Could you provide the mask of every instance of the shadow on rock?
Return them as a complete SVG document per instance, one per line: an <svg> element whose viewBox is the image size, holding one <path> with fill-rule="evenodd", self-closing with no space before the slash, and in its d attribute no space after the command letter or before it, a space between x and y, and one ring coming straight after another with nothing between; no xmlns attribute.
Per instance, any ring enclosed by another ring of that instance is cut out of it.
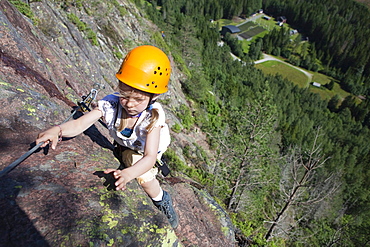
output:
<svg viewBox="0 0 370 247"><path fill-rule="evenodd" d="M111 190L115 190L116 186L115 185L116 180L113 176L112 173L106 174L102 171L95 171L97 172L92 173L100 178L104 178L105 180L106 181L102 184L110 191Z"/></svg>
<svg viewBox="0 0 370 247"><path fill-rule="evenodd" d="M102 134L100 132L96 127L97 126L93 125L90 127L85 131L83 133L88 136L91 140L99 145L104 148L106 148L112 150L114 149L114 145ZM81 111L77 111L73 116L74 119L76 119L84 115Z"/></svg>
<svg viewBox="0 0 370 247"><path fill-rule="evenodd" d="M8 246L31 247L35 246L40 247L48 247L50 246L44 238L40 233L35 227L32 222L28 217L26 213L18 206L16 200L21 187L23 187L20 184L9 178L0 180L0 187L2 188L0 194L0 246Z"/></svg>

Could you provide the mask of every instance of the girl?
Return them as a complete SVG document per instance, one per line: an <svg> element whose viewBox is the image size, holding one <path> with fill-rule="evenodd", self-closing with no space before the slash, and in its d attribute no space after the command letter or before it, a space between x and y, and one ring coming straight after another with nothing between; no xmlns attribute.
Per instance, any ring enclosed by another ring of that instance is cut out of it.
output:
<svg viewBox="0 0 370 247"><path fill-rule="evenodd" d="M118 80L118 92L107 96L98 102L98 107L79 118L51 128L39 134L36 143L45 142L42 147L51 142L51 148L55 149L58 141L62 137L73 137L82 133L102 117L107 125L110 133L118 146L120 161L125 164L126 168L122 170L114 169L106 169L105 174L112 173L116 180L115 184L117 190L125 190L126 184L135 178L155 204L167 217L173 228L178 227L178 217L173 207L171 196L161 188L159 182L156 178L159 169L153 166L167 148L170 142L169 130L165 120L164 112L160 104L155 102L160 94L167 92L171 69L169 60L162 50L150 45L143 45L135 48L127 54L116 76Z"/></svg>

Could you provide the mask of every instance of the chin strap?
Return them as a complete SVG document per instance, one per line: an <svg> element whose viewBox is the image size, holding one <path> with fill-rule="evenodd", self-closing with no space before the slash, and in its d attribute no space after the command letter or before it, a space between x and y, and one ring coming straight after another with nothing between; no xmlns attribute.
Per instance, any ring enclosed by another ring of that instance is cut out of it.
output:
<svg viewBox="0 0 370 247"><path fill-rule="evenodd" d="M152 106L156 101L156 99L153 100L153 99L155 95L156 94L151 94L148 106L147 106L146 110L152 110L153 108L153 106Z"/></svg>

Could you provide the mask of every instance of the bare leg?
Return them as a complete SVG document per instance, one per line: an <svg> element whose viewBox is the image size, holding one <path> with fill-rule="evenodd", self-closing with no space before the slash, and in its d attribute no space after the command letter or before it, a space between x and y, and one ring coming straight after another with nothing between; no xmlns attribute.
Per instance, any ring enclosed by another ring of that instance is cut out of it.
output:
<svg viewBox="0 0 370 247"><path fill-rule="evenodd" d="M148 195L150 198L154 198L159 195L160 191L160 185L158 180L157 179L153 179L153 180L143 183L141 185L144 190Z"/></svg>

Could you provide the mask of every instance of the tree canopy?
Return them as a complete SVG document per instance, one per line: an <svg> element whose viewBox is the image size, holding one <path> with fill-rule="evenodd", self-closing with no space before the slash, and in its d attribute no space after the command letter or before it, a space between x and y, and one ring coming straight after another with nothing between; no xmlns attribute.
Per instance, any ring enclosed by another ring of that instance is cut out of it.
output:
<svg viewBox="0 0 370 247"><path fill-rule="evenodd" d="M305 88L300 88L281 76L266 75L254 67L251 61L259 57L257 47L271 53L278 48L282 54L300 54L300 64L312 70L318 70L311 61L322 60L324 65L324 71L341 79L342 86L354 94L368 94L370 66L369 59L369 11L363 6L351 1L284 0L280 1L238 1L206 0L191 2L182 0L178 1L149 1L146 12L167 34L164 40L176 61L188 75L182 86L193 104L192 115L197 125L209 135L209 141L219 154L217 162L206 167L201 159L196 168L213 195L219 198L236 218L235 223L245 236L252 239L254 244L265 244L266 240L281 244L292 245L305 242L310 235L310 244L315 246L332 245L360 246L369 241L370 209L369 187L370 141L369 137L370 117L368 100L364 100L359 104L352 95L342 102L336 97L327 102ZM236 15L250 14L262 7L272 15L285 15L289 21L309 37L309 43L303 46L298 39L295 50L288 47L289 43L285 29L273 31L255 43L252 52L243 55L242 61L234 60L229 52L238 50L238 42L231 48L232 41L219 46L221 39L218 27L211 24L210 19L229 18ZM297 188L302 194L296 199L290 213L276 220L276 213L285 214L286 210L275 211L286 202L285 191ZM310 178L296 188L295 181L299 178L307 164L321 164L310 172ZM329 185L333 188L329 198L319 194L320 189L326 191ZM274 220L278 227L269 231L264 222ZM313 190L300 190L304 185ZM285 234L280 236L278 229L284 230ZM291 173L299 168L302 172Z"/></svg>

